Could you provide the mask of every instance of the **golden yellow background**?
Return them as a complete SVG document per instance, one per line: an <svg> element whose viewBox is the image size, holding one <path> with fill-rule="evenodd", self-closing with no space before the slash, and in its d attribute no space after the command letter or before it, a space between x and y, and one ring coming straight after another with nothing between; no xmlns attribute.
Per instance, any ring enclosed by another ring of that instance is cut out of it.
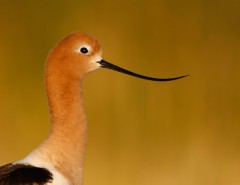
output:
<svg viewBox="0 0 240 185"><path fill-rule="evenodd" d="M187 78L171 82L160 83L141 80L104 69L99 70L87 76L83 86L84 96L89 128L89 140L85 165L85 185L240 185L240 22L240 1L232 0L149 0L141 1L137 0L71 1L49 0L34 1L0 0L0 7L0 152L0 165L23 158L27 154L42 142L47 135L49 128L49 118L45 94L43 77L44 61L50 48L62 37L74 31L83 31L97 38L103 47L103 58L115 64L146 75L158 77L173 77L181 75L190 74Z"/></svg>

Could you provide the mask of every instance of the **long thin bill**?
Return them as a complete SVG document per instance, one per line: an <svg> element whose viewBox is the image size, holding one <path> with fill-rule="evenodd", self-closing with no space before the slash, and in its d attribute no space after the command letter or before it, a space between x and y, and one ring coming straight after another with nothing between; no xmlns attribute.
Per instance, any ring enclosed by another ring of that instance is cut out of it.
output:
<svg viewBox="0 0 240 185"><path fill-rule="evenodd" d="M158 78L150 77L135 73L128 70L124 69L120 67L110 63L104 60L102 60L98 62L101 66L101 67L106 68L117 71L123 73L133 76L144 79L154 81L170 81L175 80L186 77L187 75L171 78Z"/></svg>

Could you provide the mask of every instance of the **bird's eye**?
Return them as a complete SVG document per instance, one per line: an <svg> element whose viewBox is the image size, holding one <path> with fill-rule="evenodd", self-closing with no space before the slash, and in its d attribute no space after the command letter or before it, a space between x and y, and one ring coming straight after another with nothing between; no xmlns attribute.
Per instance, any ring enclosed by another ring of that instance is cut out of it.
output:
<svg viewBox="0 0 240 185"><path fill-rule="evenodd" d="M86 47L82 47L81 49L80 47L80 52L83 54L87 54L89 52L87 48Z"/></svg>

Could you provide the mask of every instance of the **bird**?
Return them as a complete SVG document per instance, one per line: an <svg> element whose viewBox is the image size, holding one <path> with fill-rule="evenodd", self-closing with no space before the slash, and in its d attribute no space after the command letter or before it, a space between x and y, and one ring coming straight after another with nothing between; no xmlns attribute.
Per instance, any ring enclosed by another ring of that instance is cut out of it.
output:
<svg viewBox="0 0 240 185"><path fill-rule="evenodd" d="M24 158L15 162L9 163L0 167L0 185L83 185L83 169L84 159L87 141L87 124L85 112L83 105L82 90L81 85L85 75L99 68L106 68L140 78L153 81L170 81L179 79L188 76L187 75L171 78L157 78L146 76L130 71L106 61L102 57L102 50L97 40L86 34L81 32L73 32L62 39L51 49L47 57L45 65L45 84L50 116L50 121L51 125L48 137L40 145Z"/></svg>

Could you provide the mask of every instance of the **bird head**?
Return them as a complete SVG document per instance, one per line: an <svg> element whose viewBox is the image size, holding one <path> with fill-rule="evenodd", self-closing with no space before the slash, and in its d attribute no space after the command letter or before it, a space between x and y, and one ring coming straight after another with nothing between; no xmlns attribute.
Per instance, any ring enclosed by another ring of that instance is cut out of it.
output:
<svg viewBox="0 0 240 185"><path fill-rule="evenodd" d="M140 78L148 80L157 81L167 81L176 80L184 77L188 75L178 77L170 78L155 78L142 75L125 69L110 63L102 59L101 54L102 56L102 51L98 41L86 34L80 32L76 32L67 36L60 41L51 51L48 57L47 63L49 70L56 70L63 75L67 75L76 78L82 78L85 74L95 70L99 68L106 68Z"/></svg>

